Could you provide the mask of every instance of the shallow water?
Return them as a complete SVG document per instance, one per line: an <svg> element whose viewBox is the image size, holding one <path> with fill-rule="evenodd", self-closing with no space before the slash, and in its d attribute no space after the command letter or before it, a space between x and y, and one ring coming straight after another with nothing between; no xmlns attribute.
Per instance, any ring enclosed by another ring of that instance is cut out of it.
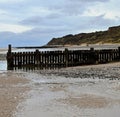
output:
<svg viewBox="0 0 120 117"><path fill-rule="evenodd" d="M61 50L62 51L66 49L64 48L68 48L70 50L90 50L88 49L93 48L97 50L98 49L117 49L120 45L113 44L111 45L95 45L81 46L72 46L68 47L70 46L66 47L54 48L41 48L37 50L41 51L54 51ZM36 51L36 49L26 49L22 48L24 49L12 49L13 52L32 52ZM7 53L7 51L4 51L4 53Z"/></svg>
<svg viewBox="0 0 120 117"><path fill-rule="evenodd" d="M66 49L64 48L68 48L70 50L90 50L90 48L93 48L97 50L98 49L116 49L120 46L118 45L91 45L87 46L78 46L68 47L54 48L42 48L37 50L41 51L54 51L61 50L62 51ZM15 52L29 52L34 51L32 52L36 51L36 49L16 49L12 51Z"/></svg>
<svg viewBox="0 0 120 117"><path fill-rule="evenodd" d="M7 61L0 61L0 70L7 70Z"/></svg>

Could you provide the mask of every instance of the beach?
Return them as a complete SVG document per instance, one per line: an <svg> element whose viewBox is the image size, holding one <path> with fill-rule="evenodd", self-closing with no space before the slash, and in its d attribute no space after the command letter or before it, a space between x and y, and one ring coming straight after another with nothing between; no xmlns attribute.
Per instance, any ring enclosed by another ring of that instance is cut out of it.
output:
<svg viewBox="0 0 120 117"><path fill-rule="evenodd" d="M120 99L120 62L116 62L112 63L95 65L88 65L73 67L69 67L57 69L30 70L22 69L13 70L11 71L7 70L5 60L0 62L2 66L0 69L0 117L35 117L33 116L40 117L114 117L119 117Z"/></svg>
<svg viewBox="0 0 120 117"><path fill-rule="evenodd" d="M21 101L25 99L25 94L28 90L29 92L29 86L27 86L27 85L29 81L30 80L25 79L22 75L22 73L18 73L11 71L0 71L0 117L13 117L15 112L17 111L17 106Z"/></svg>
<svg viewBox="0 0 120 117"><path fill-rule="evenodd" d="M120 63L118 62L116 63L105 64L97 65L86 66L74 67L66 68L50 70L37 70L33 72L30 72L26 74L31 80L31 81L30 85L31 89L28 94L28 98L17 106L23 109L20 110L16 112L16 117L33 117L34 115L37 117L43 116L44 117L98 117L119 117L120 99Z"/></svg>
<svg viewBox="0 0 120 117"><path fill-rule="evenodd" d="M46 70L26 71L22 70L14 71L0 71L0 113L0 117L33 117L34 115L37 117L43 116L46 117L98 117L119 117L120 99L120 62L116 62L118 63L113 63L97 65L86 66L74 67L65 68L50 70Z"/></svg>

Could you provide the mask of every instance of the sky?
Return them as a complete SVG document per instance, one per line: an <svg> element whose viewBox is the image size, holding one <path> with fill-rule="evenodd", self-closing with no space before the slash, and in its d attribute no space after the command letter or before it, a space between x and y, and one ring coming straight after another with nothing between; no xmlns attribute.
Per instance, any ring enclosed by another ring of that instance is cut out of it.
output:
<svg viewBox="0 0 120 117"><path fill-rule="evenodd" d="M18 46L41 46L46 44L53 38L61 37L70 34L74 34L91 32L103 30L107 30L109 28L108 27L120 25L120 0L0 0L0 47L7 47L9 43L10 44L15 47Z"/></svg>

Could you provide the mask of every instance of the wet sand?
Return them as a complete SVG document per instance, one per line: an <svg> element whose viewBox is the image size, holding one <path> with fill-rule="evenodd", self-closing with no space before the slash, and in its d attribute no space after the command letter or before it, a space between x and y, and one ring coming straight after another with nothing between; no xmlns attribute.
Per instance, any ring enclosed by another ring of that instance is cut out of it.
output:
<svg viewBox="0 0 120 117"><path fill-rule="evenodd" d="M22 109L20 109L15 113L16 117L34 117L32 116L41 117L114 117L119 117L120 99L120 62L116 63L114 63L98 65L75 67L65 68L53 70L41 70L29 72L29 74L27 71L26 75L30 80L31 78L31 82L30 84L31 90L28 94L28 96L27 100L21 103L20 102L18 107Z"/></svg>
<svg viewBox="0 0 120 117"><path fill-rule="evenodd" d="M84 66L64 68L51 70L47 70L25 71L0 71L0 117L35 117L33 116L40 117L114 117L119 117L120 99L120 62L115 62L117 63L113 63L97 65Z"/></svg>
<svg viewBox="0 0 120 117"><path fill-rule="evenodd" d="M30 88L27 85L29 81L29 80L24 78L23 76L24 75L20 73L16 73L12 71L0 71L0 117L13 117L14 113L17 112L17 108L18 104L24 100L25 98L25 93L29 91Z"/></svg>

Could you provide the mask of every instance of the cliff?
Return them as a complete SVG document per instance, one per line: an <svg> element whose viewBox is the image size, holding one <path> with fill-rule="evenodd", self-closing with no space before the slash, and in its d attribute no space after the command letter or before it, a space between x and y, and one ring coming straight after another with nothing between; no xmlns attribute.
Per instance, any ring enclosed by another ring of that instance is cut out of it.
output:
<svg viewBox="0 0 120 117"><path fill-rule="evenodd" d="M49 41L47 45L74 45L89 44L106 43L120 43L120 26L117 26L113 27L107 28L109 29L105 31L101 31L89 33L82 33L74 35L70 34L59 38L54 38L50 41Z"/></svg>

